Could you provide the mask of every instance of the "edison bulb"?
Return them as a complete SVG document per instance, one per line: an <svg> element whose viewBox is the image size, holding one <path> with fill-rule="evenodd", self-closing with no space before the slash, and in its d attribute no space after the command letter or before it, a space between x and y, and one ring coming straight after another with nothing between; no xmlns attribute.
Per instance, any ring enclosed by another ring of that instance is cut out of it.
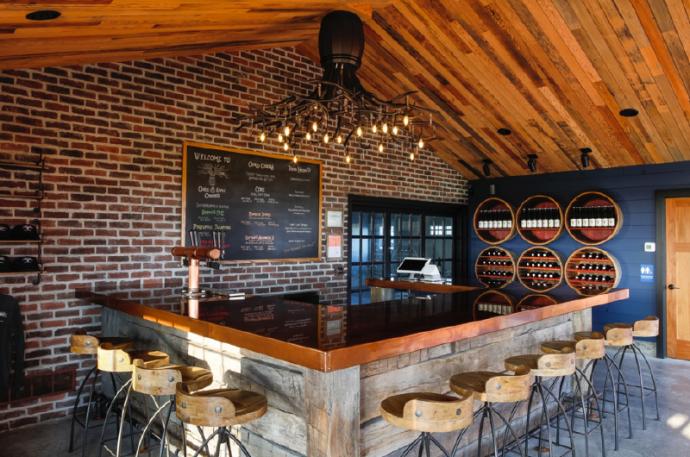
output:
<svg viewBox="0 0 690 457"><path fill-rule="evenodd" d="M412 151L409 156L409 158L412 162L415 158L415 155Z"/></svg>
<svg viewBox="0 0 690 457"><path fill-rule="evenodd" d="M363 131L361 127L362 126L358 126L356 130L356 134L358 137L362 137L363 133Z"/></svg>
<svg viewBox="0 0 690 457"><path fill-rule="evenodd" d="M373 133L377 133L377 125L375 124L373 124L371 128L371 129Z"/></svg>
<svg viewBox="0 0 690 457"><path fill-rule="evenodd" d="M330 138L328 134L325 134L323 138L323 142L327 144L329 142Z"/></svg>
<svg viewBox="0 0 690 457"><path fill-rule="evenodd" d="M348 154L345 158L346 163L350 164L351 162L351 156Z"/></svg>
<svg viewBox="0 0 690 457"><path fill-rule="evenodd" d="M388 124L386 123L385 122L382 126L382 130L384 134L387 134L388 132Z"/></svg>
<svg viewBox="0 0 690 457"><path fill-rule="evenodd" d="M305 139L309 141L313 138L312 137L310 132L307 132L305 138L307 138Z"/></svg>
<svg viewBox="0 0 690 457"><path fill-rule="evenodd" d="M393 126L392 130L392 134L395 135L399 134L398 133L398 128L397 126Z"/></svg>
<svg viewBox="0 0 690 457"><path fill-rule="evenodd" d="M266 134L263 132L262 131L259 137L259 140L262 142L264 142L266 138Z"/></svg>
<svg viewBox="0 0 690 457"><path fill-rule="evenodd" d="M418 144L418 146L420 149L424 148L424 142L422 138L420 138Z"/></svg>
<svg viewBox="0 0 690 457"><path fill-rule="evenodd" d="M318 124L315 120L312 124L312 128L313 132L316 132L318 129Z"/></svg>
<svg viewBox="0 0 690 457"><path fill-rule="evenodd" d="M379 144L378 149L378 150L381 154L384 150L384 148L383 144Z"/></svg>
<svg viewBox="0 0 690 457"><path fill-rule="evenodd" d="M298 159L296 155L292 157L294 158L292 159L293 163L297 163L298 161Z"/></svg>
<svg viewBox="0 0 690 457"><path fill-rule="evenodd" d="M337 143L340 144L342 143L343 139L341 135L338 135L336 138Z"/></svg>
<svg viewBox="0 0 690 457"><path fill-rule="evenodd" d="M288 143L283 143L283 149L286 151L288 151L289 147Z"/></svg>
<svg viewBox="0 0 690 457"><path fill-rule="evenodd" d="M290 135L290 128L289 126L285 126L283 132L286 137Z"/></svg>
<svg viewBox="0 0 690 457"><path fill-rule="evenodd" d="M282 133L278 135L278 141L282 143L284 141L284 137L283 137Z"/></svg>
<svg viewBox="0 0 690 457"><path fill-rule="evenodd" d="M403 124L404 126L408 126L409 124L409 117L408 115L404 115L403 120Z"/></svg>

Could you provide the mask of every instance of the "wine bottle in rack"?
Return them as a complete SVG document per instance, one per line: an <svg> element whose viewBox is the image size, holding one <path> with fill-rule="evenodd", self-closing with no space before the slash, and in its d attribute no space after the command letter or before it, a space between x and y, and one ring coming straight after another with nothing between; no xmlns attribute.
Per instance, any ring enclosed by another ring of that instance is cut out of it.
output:
<svg viewBox="0 0 690 457"><path fill-rule="evenodd" d="M590 207L589 218L589 227L596 227L595 222L596 224L596 212L594 207L592 207L591 209Z"/></svg>
<svg viewBox="0 0 690 457"><path fill-rule="evenodd" d="M607 226L612 228L616 226L616 217L615 219L616 214L615 207L613 206L608 206L607 217Z"/></svg>
<svg viewBox="0 0 690 457"><path fill-rule="evenodd" d="M602 216L602 212L604 208L600 206L596 206L598 207L595 207L595 227L599 228L604 227L604 224Z"/></svg>
<svg viewBox="0 0 690 457"><path fill-rule="evenodd" d="M569 222L571 227L577 227L577 214L578 208L574 206L571 209L570 219Z"/></svg>

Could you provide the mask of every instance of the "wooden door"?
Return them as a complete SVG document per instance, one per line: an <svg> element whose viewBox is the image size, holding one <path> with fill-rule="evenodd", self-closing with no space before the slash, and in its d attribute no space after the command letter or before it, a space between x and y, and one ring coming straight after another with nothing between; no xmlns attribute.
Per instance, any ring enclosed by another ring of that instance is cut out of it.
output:
<svg viewBox="0 0 690 457"><path fill-rule="evenodd" d="M667 355L670 357L690 360L690 198L667 198L666 203L666 289L667 340Z"/></svg>

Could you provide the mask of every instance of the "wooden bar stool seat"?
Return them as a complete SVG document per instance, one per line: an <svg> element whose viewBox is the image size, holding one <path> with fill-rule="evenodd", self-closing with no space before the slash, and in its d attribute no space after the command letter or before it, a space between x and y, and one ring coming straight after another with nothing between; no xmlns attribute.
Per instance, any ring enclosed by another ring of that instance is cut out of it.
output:
<svg viewBox="0 0 690 457"><path fill-rule="evenodd" d="M232 456L230 448L230 439L235 443L246 457L251 457L248 451L238 438L229 431L232 426L239 425L256 420L263 416L267 410L267 400L265 396L254 392L236 389L218 389L198 391L192 391L189 385L182 383L178 383L176 389L176 415L183 425L188 424L200 427L216 427L215 431L207 438L202 435L202 442L194 456L198 456L204 448L209 456L208 444L217 436L219 440L215 455L219 455L221 443L226 443L228 451ZM183 431L183 455L186 456L186 437Z"/></svg>
<svg viewBox="0 0 690 457"><path fill-rule="evenodd" d="M605 343L603 339L582 339L578 340L557 340L545 342L540 345L542 352L546 354L562 354L575 353L576 360L591 360L600 359L605 356Z"/></svg>
<svg viewBox="0 0 690 457"><path fill-rule="evenodd" d="M524 438L524 454L528 456L529 440L534 434L538 439L538 448L542 448L543 436L542 430L546 427L546 447L549 451L549 455L555 455L552 450L554 446L560 446L560 421L562 416L564 420L570 443L569 452L574 453L575 447L572 426L562 402L560 395L556 395L544 381L544 379L559 379L562 387L566 378L576 374L576 355L571 344L558 344L554 346L566 350L559 352L554 352L543 354L526 354L510 357L504 360L506 370L521 374L530 374L534 376L534 382L530 391L527 410L526 428ZM538 428L534 431L530 430L531 423L530 419L534 397L538 395L541 402L540 420ZM557 436L556 440L552 439L551 423L554 419L558 419ZM556 403L557 408L556 417L548 406L550 399ZM516 411L515 407L511 415L511 421ZM580 390L579 398L583 398ZM518 442L518 448L522 447Z"/></svg>
<svg viewBox="0 0 690 457"><path fill-rule="evenodd" d="M382 401L380 407L381 415L386 421L399 428L417 431L422 433L407 447L400 457L407 455L419 446L420 454L426 449L427 454L431 452L431 444L435 445L445 456L449 456L448 451L430 434L435 433L457 431L469 427L473 419L473 399L471 395L463 398L428 392L412 392L389 397Z"/></svg>
<svg viewBox="0 0 690 457"><path fill-rule="evenodd" d="M503 456L504 449L499 447L499 443L496 438L501 424L505 426L507 431L503 436L508 436L515 442L519 442L521 438L514 430L511 425L511 420L517 408L518 403L528 399L534 378L529 372L515 375L488 371L477 371L460 373L452 376L450 380L450 386L451 390L462 397L473 398L484 403L474 416L481 416L478 432L478 453L481 453L481 446L484 428L484 422L488 418L490 427L494 457ZM507 419L493 406L499 403L515 403L511 419ZM467 427L459 433L450 455L454 456L459 450L462 439L467 429ZM524 457L527 455L522 448L518 447L519 454ZM496 418L501 421L496 425Z"/></svg>
<svg viewBox="0 0 690 457"><path fill-rule="evenodd" d="M594 340L601 340L605 339L605 335L603 333L594 331L583 331L579 332L575 332L574 335L575 340L578 341L585 339Z"/></svg>
<svg viewBox="0 0 690 457"><path fill-rule="evenodd" d="M132 383L132 391L141 394L148 395L156 409L151 416L145 418L147 422L141 433L134 457L138 456L145 439L149 436L149 428L159 417L163 425L159 439L161 456L167 444L167 434L169 422L172 412L175 408L175 396L178 383L184 384L190 392L202 389L210 385L213 381L213 376L210 370L199 367L179 365L165 365L146 368L145 361L136 358L133 362ZM167 396L167 400L159 404L158 397Z"/></svg>
<svg viewBox="0 0 690 457"><path fill-rule="evenodd" d="M101 372L96 365L89 370L84 378L81 382L76 394L72 411L71 425L70 427L69 452L74 451L74 446L75 424L79 424L84 431L82 439L82 456L86 456L87 431L88 431L92 413L92 406L101 399L105 399L103 394L96 393L96 389L97 381ZM108 343L123 349L130 349L133 345L132 340L128 338L114 337L101 337L85 334L74 334L70 336L70 353L78 355L97 355L98 348L101 343ZM82 397L83 391L89 380L91 379L91 389L84 418L81 422L76 414ZM114 379L110 375L114 390L116 390Z"/></svg>
<svg viewBox="0 0 690 457"><path fill-rule="evenodd" d="M576 361L574 351L570 351L563 353L539 354L528 354L515 356L505 359L504 363L506 370L518 373L530 373L536 377L555 377L568 376L575 373L576 365Z"/></svg>

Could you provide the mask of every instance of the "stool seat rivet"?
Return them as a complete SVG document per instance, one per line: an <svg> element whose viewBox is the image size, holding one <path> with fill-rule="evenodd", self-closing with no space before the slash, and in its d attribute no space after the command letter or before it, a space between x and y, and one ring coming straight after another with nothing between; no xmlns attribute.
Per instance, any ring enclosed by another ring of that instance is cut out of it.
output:
<svg viewBox="0 0 690 457"><path fill-rule="evenodd" d="M169 376L168 380L169 382L173 382L175 381L175 377L171 375L172 376Z"/></svg>
<svg viewBox="0 0 690 457"><path fill-rule="evenodd" d="M420 417L422 416L422 412L417 410L416 412L415 410L415 415L416 417Z"/></svg>
<svg viewBox="0 0 690 457"><path fill-rule="evenodd" d="M216 406L214 411L216 412L214 413L220 414L223 410L224 409L220 406Z"/></svg>

